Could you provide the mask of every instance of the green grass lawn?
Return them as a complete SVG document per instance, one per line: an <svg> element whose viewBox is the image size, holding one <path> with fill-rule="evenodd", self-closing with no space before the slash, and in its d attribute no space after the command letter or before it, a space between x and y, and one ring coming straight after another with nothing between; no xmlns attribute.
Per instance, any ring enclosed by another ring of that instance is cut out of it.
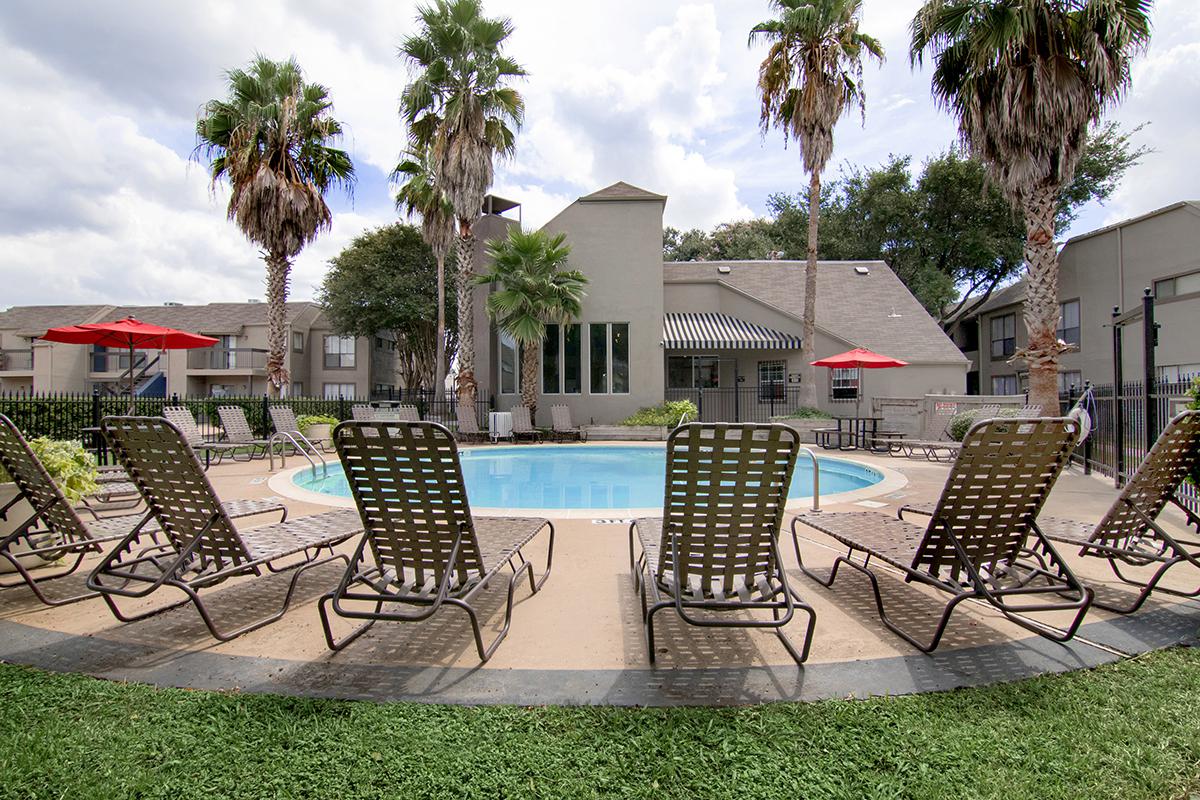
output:
<svg viewBox="0 0 1200 800"><path fill-rule="evenodd" d="M224 798L530 797L967 798L1185 798L1200 787L1200 649L1176 649L1096 670L983 688L892 699L771 705L738 709L482 708L305 700L268 696L156 689L0 665L0 798Z"/></svg>

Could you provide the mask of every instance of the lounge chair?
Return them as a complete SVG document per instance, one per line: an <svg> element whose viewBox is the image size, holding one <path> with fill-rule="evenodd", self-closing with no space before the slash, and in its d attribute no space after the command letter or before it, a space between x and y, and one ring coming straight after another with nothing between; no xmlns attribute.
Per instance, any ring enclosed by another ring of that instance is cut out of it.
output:
<svg viewBox="0 0 1200 800"><path fill-rule="evenodd" d="M401 421L416 422L420 422L420 416L418 408L412 405L400 405L395 408L395 415L394 419Z"/></svg>
<svg viewBox="0 0 1200 800"><path fill-rule="evenodd" d="M1125 606L1097 599L1094 605L1118 613L1131 613L1139 609L1153 591L1184 597L1200 596L1200 587L1192 591L1183 591L1160 586L1160 581L1175 565L1188 564L1200 570L1200 540L1172 535L1156 522L1167 503L1172 503L1183 512L1188 523L1200 531L1200 515L1181 503L1175 494L1188 474L1195 474L1200 460L1200 411L1184 411L1172 419L1099 523L1093 525L1055 517L1040 516L1037 523L1047 537L1059 542L1080 547L1079 555L1105 559L1118 579L1141 590L1136 598ZM1127 575L1125 570L1154 567L1153 573L1146 579Z"/></svg>
<svg viewBox="0 0 1200 800"><path fill-rule="evenodd" d="M242 446L226 442L217 442L208 440L201 432L190 410L185 407L164 407L161 415L184 435L188 443L193 449L204 453L204 467L206 471L212 462L212 456L216 455L216 464L220 462L226 454L236 459L238 451L243 449Z"/></svg>
<svg viewBox="0 0 1200 800"><path fill-rule="evenodd" d="M102 559L88 577L87 588L100 593L116 618L128 623L192 602L212 636L223 642L277 620L288 610L299 577L309 569L335 560L346 561L346 555L334 554L332 548L363 530L355 513L349 510L332 511L245 530L238 528L215 493L185 435L166 419L139 417L105 417L101 426L115 454L140 488L152 516L163 530L153 541L146 541L144 530L134 529ZM200 593L233 577L261 575L263 567L275 573L295 569L280 609L228 632L217 627ZM171 604L131 615L120 610L117 598L143 599L165 586L181 590L186 597ZM280 565L283 560L302 553L301 560Z"/></svg>
<svg viewBox="0 0 1200 800"><path fill-rule="evenodd" d="M321 599L319 608L328 646L335 651L346 647L379 620L416 622L431 618L444 604L462 608L469 616L480 661L487 661L510 629L515 587L527 574L532 592L538 592L551 572L555 528L548 520L524 518L472 518L453 435L444 426L429 422L405 422L383 425L353 421L340 424L334 431L334 441L358 509L365 532L338 587ZM507 599L503 629L490 644L485 645L473 601L506 565L514 572L507 580ZM550 532L545 572L538 578L520 550L544 529ZM340 617L365 621L342 639L335 639L330 623L330 611Z"/></svg>
<svg viewBox="0 0 1200 800"><path fill-rule="evenodd" d="M457 429L455 433L456 439L461 442L472 441L482 441L486 439L487 433L479 427L475 406L471 404L458 404L456 408Z"/></svg>
<svg viewBox="0 0 1200 800"><path fill-rule="evenodd" d="M573 438L584 443L587 439L587 433L573 424L569 407L565 405L556 405L551 407L552 424L553 434L557 440L562 441Z"/></svg>
<svg viewBox="0 0 1200 800"><path fill-rule="evenodd" d="M956 605L972 597L986 601L1018 625L1058 642L1072 638L1092 601L1092 593L1075 576L1034 521L1048 493L1067 463L1080 433L1075 420L1060 418L1022 419L1004 418L979 421L970 429L926 527L873 512L798 515L791 529L797 558L805 575L830 588L842 563L855 568L869 577L882 623L910 644L927 653L936 650ZM950 593L930 642L922 642L895 624L887 615L871 560L884 563L902 572L906 582L917 582ZM846 555L838 556L827 579L816 575L803 564L796 527L801 524L827 534L848 547ZM1044 611L1074 611L1073 621L1064 632L1024 616ZM853 560L856 553L863 555L862 563ZM1011 602L1025 596L1026 602Z"/></svg>
<svg viewBox="0 0 1200 800"><path fill-rule="evenodd" d="M778 539L788 492L799 450L799 434L791 427L778 424L713 424L691 423L674 428L666 443L666 493L662 518L637 519L629 527L629 554L635 589L640 593L650 663L655 662L654 614L672 606L686 623L703 627L772 628L796 663L807 660L816 614L791 588L779 556ZM803 645L798 651L783 632L797 608L809 615ZM695 613L770 609L773 619L713 619L711 613L698 617Z"/></svg>
<svg viewBox="0 0 1200 800"><path fill-rule="evenodd" d="M7 417L0 415L0 463L13 479L18 491L17 496L0 510L0 516L14 513L18 502L24 499L33 510L33 514L17 523L13 532L0 540L0 558L14 567L21 581L0 583L0 588L10 588L25 584L43 604L54 606L64 605L97 596L91 591L67 597L51 598L42 592L40 584L74 574L89 553L102 553L104 544L124 538L133 530L140 530L150 538L159 530L159 524L148 514L142 513L100 518L93 510L73 508L31 449L21 433ZM234 501L223 504L229 517L241 517L280 512L285 519L287 511L277 496L262 499ZM43 561L47 568L60 559L70 559L63 569L30 572L23 561ZM14 550L22 543L28 548L18 555Z"/></svg>
<svg viewBox="0 0 1200 800"><path fill-rule="evenodd" d="M527 406L517 405L510 409L512 420L512 437L514 441L518 441L522 438L528 438L532 441L537 442L541 440L542 434L532 423L530 411Z"/></svg>
<svg viewBox="0 0 1200 800"><path fill-rule="evenodd" d="M352 406L351 410L353 419L359 421L374 421L376 418L376 409L369 405L357 404Z"/></svg>
<svg viewBox="0 0 1200 800"><path fill-rule="evenodd" d="M954 461L961 449L961 443L949 439L949 420L943 431L941 440L909 440L903 439L890 441L888 454L894 456L898 454L911 458L921 456L930 461ZM979 406L977 410L981 418L997 415L1002 406L989 404ZM1039 407L1039 412L1029 416L1041 416Z"/></svg>
<svg viewBox="0 0 1200 800"><path fill-rule="evenodd" d="M318 450L324 452L323 443L315 443L308 439L300 430L294 411L290 406L273 405L268 408L274 430L271 440L289 444L298 452L306 451L319 457Z"/></svg>
<svg viewBox="0 0 1200 800"><path fill-rule="evenodd" d="M265 456L271 444L270 440L256 437L249 424L244 409L238 406L219 406L217 411L224 433L224 441L239 445L248 449L251 458Z"/></svg>

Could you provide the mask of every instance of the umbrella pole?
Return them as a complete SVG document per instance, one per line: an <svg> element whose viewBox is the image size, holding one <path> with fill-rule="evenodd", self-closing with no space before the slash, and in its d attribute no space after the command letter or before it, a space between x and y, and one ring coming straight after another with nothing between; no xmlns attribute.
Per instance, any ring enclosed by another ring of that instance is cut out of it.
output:
<svg viewBox="0 0 1200 800"><path fill-rule="evenodd" d="M129 403L127 411L127 416L134 416L135 412L134 387L134 367L135 349L131 342L129 348L129 374L128 378L129 396Z"/></svg>

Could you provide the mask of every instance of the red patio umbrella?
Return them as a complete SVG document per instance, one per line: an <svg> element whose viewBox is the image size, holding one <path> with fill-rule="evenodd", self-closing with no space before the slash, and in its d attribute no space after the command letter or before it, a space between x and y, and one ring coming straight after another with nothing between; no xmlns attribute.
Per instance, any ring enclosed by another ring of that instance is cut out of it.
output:
<svg viewBox="0 0 1200 800"><path fill-rule="evenodd" d="M209 347L220 341L212 337L144 323L132 317L118 321L51 328L39 338L53 342L80 344L128 349L130 358L128 373L130 404L129 411L133 414L134 380L134 349L167 350Z"/></svg>
<svg viewBox="0 0 1200 800"><path fill-rule="evenodd" d="M884 355L879 354L864 348L857 348L837 355L811 362L813 366L833 368L846 368L873 369L902 367L907 366L907 362ZM856 397L856 417L861 401L861 375L860 384Z"/></svg>

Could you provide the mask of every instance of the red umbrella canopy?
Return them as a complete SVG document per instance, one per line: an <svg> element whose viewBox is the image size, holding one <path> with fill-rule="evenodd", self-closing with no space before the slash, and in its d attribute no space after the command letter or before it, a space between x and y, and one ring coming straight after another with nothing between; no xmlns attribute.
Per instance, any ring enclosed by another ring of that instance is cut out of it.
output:
<svg viewBox="0 0 1200 800"><path fill-rule="evenodd" d="M876 353L865 348L857 348L837 355L811 362L813 366L836 368L890 368L907 366L907 362Z"/></svg>
<svg viewBox="0 0 1200 800"><path fill-rule="evenodd" d="M49 329L41 338L48 341L76 344L88 344L115 348L169 350L208 347L217 343L218 339L212 337L144 323L134 318L130 317L119 321L62 327Z"/></svg>

